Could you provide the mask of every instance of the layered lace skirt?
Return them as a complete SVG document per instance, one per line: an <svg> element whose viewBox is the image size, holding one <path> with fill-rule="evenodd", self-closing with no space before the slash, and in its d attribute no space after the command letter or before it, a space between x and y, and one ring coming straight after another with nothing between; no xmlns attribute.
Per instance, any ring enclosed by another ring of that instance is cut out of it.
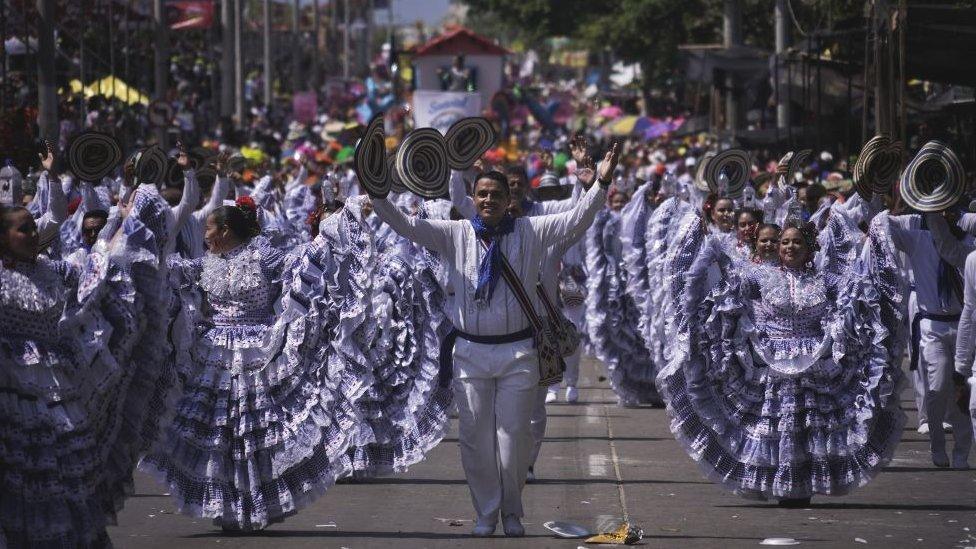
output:
<svg viewBox="0 0 976 549"><path fill-rule="evenodd" d="M713 292L699 307L700 326L693 318L678 328L674 354L657 379L666 402L673 434L710 479L747 498L806 498L814 494L843 495L869 482L890 460L900 439L905 417L899 405L901 346L881 320L877 293L865 279L855 280L838 309L844 312L830 330L831 344L820 356L808 356L813 365L795 374L782 373L765 364L751 341L757 337L756 328L744 319L745 306L735 290L726 286Z"/></svg>
<svg viewBox="0 0 976 549"><path fill-rule="evenodd" d="M454 398L450 387L441 387L438 382L440 342L450 329L450 323L444 313L444 293L438 284L431 269L421 262L411 264L393 252L384 256L376 281L376 292L373 299L373 313L377 319L372 348L373 382L355 405L365 419L349 452L355 477L365 477L397 473L420 461L442 440L449 422L448 412Z"/></svg>
<svg viewBox="0 0 976 549"><path fill-rule="evenodd" d="M7 335L0 342L0 527L9 547L110 547L105 527L115 523L115 515L132 489L132 472L141 453L154 438L173 385L173 372L166 362L165 313L162 299L157 299L159 284L154 266L140 262L123 268L112 266L85 310L65 326L56 342Z"/></svg>

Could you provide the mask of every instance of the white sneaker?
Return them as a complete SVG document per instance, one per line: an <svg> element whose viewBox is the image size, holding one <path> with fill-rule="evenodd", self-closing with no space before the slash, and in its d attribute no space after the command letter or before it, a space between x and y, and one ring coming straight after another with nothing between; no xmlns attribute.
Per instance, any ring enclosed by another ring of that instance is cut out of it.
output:
<svg viewBox="0 0 976 549"><path fill-rule="evenodd" d="M491 536L494 534L497 524L497 517L492 517L496 520L485 518L477 518L476 525L471 534L476 537L486 537Z"/></svg>
<svg viewBox="0 0 976 549"><path fill-rule="evenodd" d="M929 427L927 423L924 423L920 424L917 430L918 434L928 434L929 432Z"/></svg>
<svg viewBox="0 0 976 549"><path fill-rule="evenodd" d="M502 521L505 534L510 537L522 537L526 534L524 528L519 518L515 515L504 515Z"/></svg>
<svg viewBox="0 0 976 549"><path fill-rule="evenodd" d="M943 422L942 426L943 430L944 433L949 434L953 432L953 427L950 423L946 422Z"/></svg>
<svg viewBox="0 0 976 549"><path fill-rule="evenodd" d="M574 386L570 386L566 388L565 396L567 403L576 403L579 399L579 394L578 389Z"/></svg>
<svg viewBox="0 0 976 549"><path fill-rule="evenodd" d="M547 392L545 399L545 403L551 403L556 402L558 398L558 391L550 388Z"/></svg>

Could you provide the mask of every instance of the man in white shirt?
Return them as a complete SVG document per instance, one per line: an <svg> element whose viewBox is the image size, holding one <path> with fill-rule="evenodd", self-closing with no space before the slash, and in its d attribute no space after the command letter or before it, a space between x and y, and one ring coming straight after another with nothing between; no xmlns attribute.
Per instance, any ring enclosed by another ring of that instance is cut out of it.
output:
<svg viewBox="0 0 976 549"><path fill-rule="evenodd" d="M963 390L968 384L969 398L968 405L970 418L974 428L974 437L976 437L976 377L973 366L976 347L976 250L966 258L964 274L964 300L963 309L959 324L957 339L955 360L956 382L957 390Z"/></svg>
<svg viewBox="0 0 976 549"><path fill-rule="evenodd" d="M964 267L966 257L974 246L962 242L951 233L946 219L941 214L929 213L924 215L890 216L892 237L896 248L906 254L914 276L916 301L918 310L912 321L912 369L918 368L920 380L925 384L925 404L929 426L930 447L933 464L939 467L950 467L950 459L946 452L945 434L940 427L944 419L952 424L955 441L951 463L954 468L968 468L968 457L973 437L971 420L951 403L953 390L952 375L956 358L957 328L962 308L962 287L956 288L959 273L954 270Z"/></svg>
<svg viewBox="0 0 976 549"><path fill-rule="evenodd" d="M459 416L459 439L463 466L478 519L473 534L486 537L494 532L500 512L506 536L524 536L520 518L524 515L521 497L533 445L529 420L539 381L538 359L531 324L501 273L502 253L527 289L528 297L536 311L542 311L536 293L531 291L539 277L546 250L557 244L603 205L620 149L615 144L598 171L600 184L592 187L572 209L561 214L513 219L506 213L511 196L506 177L497 171L481 174L475 184L476 219L461 221L429 220L407 217L384 196L373 199L374 212L398 234L437 253L450 268L450 280L455 292L449 315L456 329L442 350L442 383L452 378ZM449 347L452 339L456 341L452 352Z"/></svg>

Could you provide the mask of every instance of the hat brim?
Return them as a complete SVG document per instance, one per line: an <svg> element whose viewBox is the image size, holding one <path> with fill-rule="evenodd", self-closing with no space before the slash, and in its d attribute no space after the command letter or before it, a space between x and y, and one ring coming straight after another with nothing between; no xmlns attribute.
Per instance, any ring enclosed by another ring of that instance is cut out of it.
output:
<svg viewBox="0 0 976 549"><path fill-rule="evenodd" d="M373 196L385 197L391 191L391 179L386 156L385 139L382 116L376 116L370 121L362 138L357 145L354 154L354 169L357 175L359 183Z"/></svg>
<svg viewBox="0 0 976 549"><path fill-rule="evenodd" d="M71 140L67 152L67 161L72 173L82 181L97 182L111 174L123 159L120 142L113 136L106 133L95 131L86 131L79 134Z"/></svg>
<svg viewBox="0 0 976 549"><path fill-rule="evenodd" d="M960 161L953 151L944 143L937 141L930 141L923 147L907 166L901 177L899 188L903 200L907 205L920 212L939 212L951 207L961 199L965 191L965 175Z"/></svg>
<svg viewBox="0 0 976 549"><path fill-rule="evenodd" d="M449 166L455 170L463 170L470 167L486 152L490 149L496 140L496 133L490 121L482 117L467 117L456 121L449 129L445 137Z"/></svg>
<svg viewBox="0 0 976 549"><path fill-rule="evenodd" d="M446 142L438 130L431 128L420 128L412 131L405 137L396 154L395 167L399 178L406 188L419 196L426 198L439 198L447 195L450 172Z"/></svg>
<svg viewBox="0 0 976 549"><path fill-rule="evenodd" d="M167 171L168 160L164 151L156 145L152 145L144 150L136 162L136 176L138 184L149 184L160 185L163 181Z"/></svg>

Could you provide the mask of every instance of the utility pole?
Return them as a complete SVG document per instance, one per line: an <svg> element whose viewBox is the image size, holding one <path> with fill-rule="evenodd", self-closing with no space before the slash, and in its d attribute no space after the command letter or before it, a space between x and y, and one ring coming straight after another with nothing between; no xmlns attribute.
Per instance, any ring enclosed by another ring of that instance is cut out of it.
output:
<svg viewBox="0 0 976 549"><path fill-rule="evenodd" d="M349 0L343 0L343 79L349 79L349 51L350 47L349 34L350 21L349 12Z"/></svg>
<svg viewBox="0 0 976 549"><path fill-rule="evenodd" d="M311 81L312 87L317 93L321 86L321 31L321 17L320 4L318 0L313 0L313 26L314 30L313 37L314 45L311 65L312 71Z"/></svg>
<svg viewBox="0 0 976 549"><path fill-rule="evenodd" d="M790 42L789 29L787 21L787 0L776 0L774 11L775 31L775 49L777 66L781 63L783 59ZM790 124L790 119L789 104L786 100L784 90L781 89L780 78L777 78L776 87L776 112L777 128L782 129L788 128ZM787 86L791 86L792 82L787 82Z"/></svg>
<svg viewBox="0 0 976 549"><path fill-rule="evenodd" d="M264 80L263 92L266 109L270 115L272 103L272 85L273 75L271 60L271 29L270 0L263 0L263 54Z"/></svg>
<svg viewBox="0 0 976 549"><path fill-rule="evenodd" d="M153 9L155 32L154 70L155 84L155 100L165 101L168 88L168 76L169 64L167 23L165 16L164 4L163 0L153 0ZM158 145L166 150L167 132L166 127L160 127L156 129Z"/></svg>
<svg viewBox="0 0 976 549"><path fill-rule="evenodd" d="M302 81L302 69L301 65L303 61L302 48L302 44L300 36L300 0L295 0L293 8L292 27L292 90L294 94L305 88Z"/></svg>
<svg viewBox="0 0 976 549"><path fill-rule="evenodd" d="M56 11L54 0L37 0L36 5L39 14L38 27L38 41L39 49L37 54L38 68L38 105L39 109L38 118L41 137L57 144L59 131L58 112L58 101L56 87L54 33L54 16ZM24 35L24 40L28 43L29 37Z"/></svg>
<svg viewBox="0 0 976 549"><path fill-rule="evenodd" d="M728 49L741 45L742 41L740 4L738 0L724 0L723 9L723 46ZM738 92L735 75L727 71L725 83L726 93L726 127L734 137L739 125L739 111Z"/></svg>
<svg viewBox="0 0 976 549"><path fill-rule="evenodd" d="M244 2L241 0L235 0L234 13L234 66L235 84L234 91L235 95L234 110L234 114L237 121L238 127L243 127L244 121L244 85L245 77L244 72L243 49L243 18Z"/></svg>
<svg viewBox="0 0 976 549"><path fill-rule="evenodd" d="M234 114L235 96L235 72L234 9L234 0L221 0L222 51L221 66L221 92L220 111L221 117L228 118Z"/></svg>

